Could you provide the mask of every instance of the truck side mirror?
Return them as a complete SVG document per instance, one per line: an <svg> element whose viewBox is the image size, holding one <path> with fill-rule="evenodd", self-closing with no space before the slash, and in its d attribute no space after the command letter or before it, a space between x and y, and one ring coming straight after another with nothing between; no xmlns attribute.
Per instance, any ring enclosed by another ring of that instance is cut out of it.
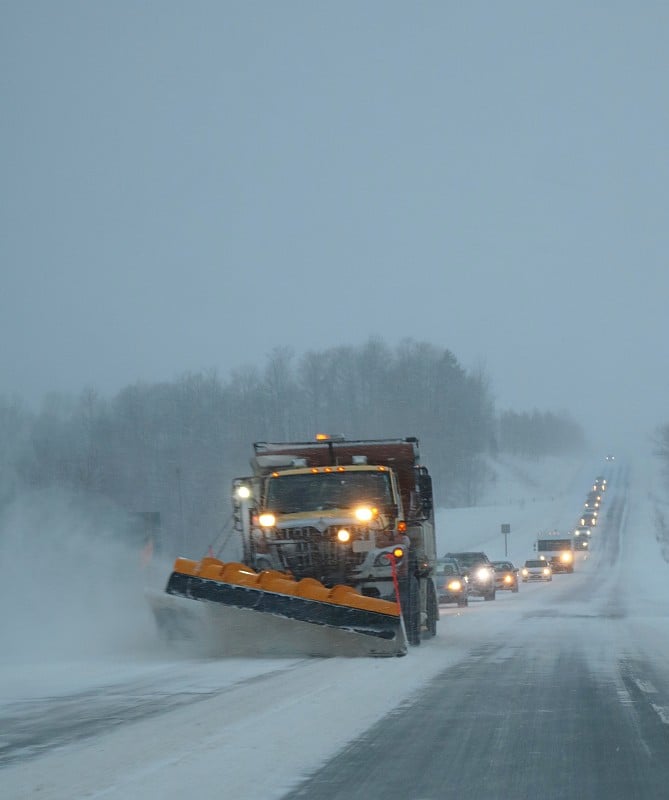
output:
<svg viewBox="0 0 669 800"><path fill-rule="evenodd" d="M422 508L425 515L429 516L433 509L433 498L432 481L431 477L427 471L421 471L418 476L418 485Z"/></svg>

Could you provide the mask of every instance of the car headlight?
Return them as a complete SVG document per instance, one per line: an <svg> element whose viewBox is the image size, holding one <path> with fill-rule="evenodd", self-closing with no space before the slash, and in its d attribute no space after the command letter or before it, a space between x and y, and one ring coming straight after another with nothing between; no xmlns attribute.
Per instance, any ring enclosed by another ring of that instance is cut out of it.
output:
<svg viewBox="0 0 669 800"><path fill-rule="evenodd" d="M480 568L476 574L479 580L486 581L490 579L490 571L486 568Z"/></svg>
<svg viewBox="0 0 669 800"><path fill-rule="evenodd" d="M504 582L507 583L511 583L512 581L512 577L509 575L505 575L504 578Z"/></svg>
<svg viewBox="0 0 669 800"><path fill-rule="evenodd" d="M527 576L529 574L528 569L524 568L522 570L522 574L523 576Z"/></svg>
<svg viewBox="0 0 669 800"><path fill-rule="evenodd" d="M543 574L546 575L550 575L550 569L546 568L543 569Z"/></svg>
<svg viewBox="0 0 669 800"><path fill-rule="evenodd" d="M458 580L453 580L447 584L447 588L451 591L455 591L453 592L460 591L462 588L462 583Z"/></svg>

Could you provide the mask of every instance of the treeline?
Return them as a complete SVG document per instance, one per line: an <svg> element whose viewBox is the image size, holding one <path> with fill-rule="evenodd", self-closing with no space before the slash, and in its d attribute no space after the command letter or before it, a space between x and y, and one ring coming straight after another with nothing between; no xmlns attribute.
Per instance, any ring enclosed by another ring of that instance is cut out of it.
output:
<svg viewBox="0 0 669 800"><path fill-rule="evenodd" d="M571 453L579 450L585 446L584 432L580 425L565 414L560 415L550 412L535 411L521 413L510 411L502 412L499 417L499 450L512 454L533 458Z"/></svg>
<svg viewBox="0 0 669 800"><path fill-rule="evenodd" d="M312 440L316 432L343 433L349 438L387 438L419 436L422 457L433 475L436 498L440 505L474 505L486 482L485 455L499 448L525 454L520 438L521 424L511 435L510 414L498 422L485 375L465 370L450 351L408 339L393 349L375 338L358 347L340 347L296 357L291 351L279 347L269 356L263 369L248 367L232 372L226 381L213 374L189 374L169 383L131 385L109 400L88 389L77 398L47 397L39 413L30 412L17 400L0 399L0 434L5 445L0 456L0 508L26 489L63 488L72 492L104 497L125 511L160 511L166 539L174 550L198 554L222 534L230 514L229 493L231 478L248 473L253 441ZM547 419L540 431L542 453L552 440L555 450L564 450L566 441L559 417L552 420L560 430L551 438L546 435Z"/></svg>

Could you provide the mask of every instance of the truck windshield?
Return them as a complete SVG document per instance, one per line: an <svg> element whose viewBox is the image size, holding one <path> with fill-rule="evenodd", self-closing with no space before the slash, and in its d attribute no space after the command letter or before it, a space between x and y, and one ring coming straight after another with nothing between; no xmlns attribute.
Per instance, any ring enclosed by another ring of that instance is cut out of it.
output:
<svg viewBox="0 0 669 800"><path fill-rule="evenodd" d="M269 478L267 483L266 508L276 513L289 513L344 508L365 504L380 508L386 508L393 504L393 499L389 472L371 471L361 471L280 475Z"/></svg>

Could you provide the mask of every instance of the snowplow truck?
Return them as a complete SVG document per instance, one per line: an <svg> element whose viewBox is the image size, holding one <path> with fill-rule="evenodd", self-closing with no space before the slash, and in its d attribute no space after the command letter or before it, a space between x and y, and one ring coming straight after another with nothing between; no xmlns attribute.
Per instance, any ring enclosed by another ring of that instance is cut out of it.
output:
<svg viewBox="0 0 669 800"><path fill-rule="evenodd" d="M435 634L439 614L435 575L436 547L431 476L425 466L420 465L417 438L348 441L341 437L323 436L313 442L255 443L251 476L233 481L234 520L242 542L243 561L257 570L276 570L288 573L297 579L312 578L329 587L344 585L356 589L364 597L400 604L404 626L403 634L412 646Z"/></svg>
<svg viewBox="0 0 669 800"><path fill-rule="evenodd" d="M207 616L210 634L219 639L224 652L235 655L401 656L424 638L435 635L439 613L435 572L436 548L431 479L427 469L420 464L417 438L347 441L341 437L328 437L311 442L255 443L251 475L233 480L234 525L241 544L242 561L226 564L210 557L198 562L178 558L164 594L151 598L158 624L168 629L176 624L192 634Z"/></svg>

